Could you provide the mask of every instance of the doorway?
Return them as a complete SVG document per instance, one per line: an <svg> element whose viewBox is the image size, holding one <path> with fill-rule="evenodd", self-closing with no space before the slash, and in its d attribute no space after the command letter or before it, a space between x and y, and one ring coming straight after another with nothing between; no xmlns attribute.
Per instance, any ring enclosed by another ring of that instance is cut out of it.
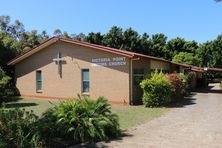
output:
<svg viewBox="0 0 222 148"><path fill-rule="evenodd" d="M133 69L133 98L132 103L133 105L137 105L142 104L142 99L143 91L141 87L140 88L140 84L144 78L144 69Z"/></svg>

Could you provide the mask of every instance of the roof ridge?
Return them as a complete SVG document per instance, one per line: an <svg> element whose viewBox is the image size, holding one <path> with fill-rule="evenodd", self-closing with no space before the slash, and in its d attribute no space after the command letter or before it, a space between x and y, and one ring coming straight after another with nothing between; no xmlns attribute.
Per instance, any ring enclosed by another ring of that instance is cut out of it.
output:
<svg viewBox="0 0 222 148"><path fill-rule="evenodd" d="M62 37L58 36L54 36L48 39L47 39L36 46L11 60L6 64L11 65L12 65L17 63L21 61L31 55L41 50L45 47L46 47L59 40L62 41L75 44L76 45L83 46L96 49L103 51L109 52L112 53L117 54L131 58L135 57L134 56L138 57L142 57L151 59L161 61L186 67L190 67L197 68L194 66L185 64L181 64L176 62L171 61L161 58L148 55L146 55L134 52L118 49L95 44L81 41L70 39L69 39ZM42 46L44 47L41 47Z"/></svg>
<svg viewBox="0 0 222 148"><path fill-rule="evenodd" d="M128 51L115 48L109 47L103 45L93 44L95 43L90 43L82 41L77 40L69 39L63 37L59 37L59 39L73 41L71 42L76 42L89 45L102 48L110 50L115 50L113 51L121 52L125 54L129 54L132 55L133 53L133 55L137 53L129 51Z"/></svg>

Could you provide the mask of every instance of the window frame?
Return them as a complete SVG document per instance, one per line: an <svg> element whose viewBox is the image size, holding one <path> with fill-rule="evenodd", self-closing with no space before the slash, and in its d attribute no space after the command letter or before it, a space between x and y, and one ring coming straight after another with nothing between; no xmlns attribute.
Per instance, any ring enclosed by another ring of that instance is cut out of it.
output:
<svg viewBox="0 0 222 148"><path fill-rule="evenodd" d="M88 94L90 91L90 70L87 68L85 68L81 70L82 78L82 83L81 81L82 85L82 93L84 94ZM85 91L84 88L84 82L87 82L88 84L88 91ZM86 72L88 72L88 80L84 80L84 72L88 71Z"/></svg>
<svg viewBox="0 0 222 148"><path fill-rule="evenodd" d="M170 72L170 70L168 69L163 69L157 68L155 69L151 69L151 73L157 71L159 74L162 70L162 73L167 74L171 73Z"/></svg>
<svg viewBox="0 0 222 148"><path fill-rule="evenodd" d="M41 93L43 91L42 82L42 70L36 70L36 90L37 93ZM41 78L40 81L37 77L38 77L38 73L40 73ZM38 89L38 85L40 82L41 86L41 89Z"/></svg>

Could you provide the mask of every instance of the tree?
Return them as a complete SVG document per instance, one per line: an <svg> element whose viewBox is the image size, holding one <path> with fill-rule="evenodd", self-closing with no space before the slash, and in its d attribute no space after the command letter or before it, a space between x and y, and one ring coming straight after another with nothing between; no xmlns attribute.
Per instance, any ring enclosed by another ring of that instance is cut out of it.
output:
<svg viewBox="0 0 222 148"><path fill-rule="evenodd" d="M71 36L67 33L69 32L64 31L62 36L65 38L70 39L71 39Z"/></svg>
<svg viewBox="0 0 222 148"><path fill-rule="evenodd" d="M198 57L193 55L192 53L185 52L181 52L179 53L174 56L172 61L177 62L182 64L186 64L198 66L200 65L200 61Z"/></svg>
<svg viewBox="0 0 222 148"><path fill-rule="evenodd" d="M146 55L151 55L152 51L151 52L152 48L152 43L150 39L149 40L149 35L146 33L145 32L139 40L139 42L140 46L139 44L140 49L139 52Z"/></svg>
<svg viewBox="0 0 222 148"><path fill-rule="evenodd" d="M131 28L126 29L123 33L123 43L121 49L129 51L138 52L138 53L140 52L139 45L139 41L140 37L138 33L134 30Z"/></svg>
<svg viewBox="0 0 222 148"><path fill-rule="evenodd" d="M219 35L215 40L206 42L206 43L201 44L199 48L198 47L197 55L201 60L201 65L205 67L222 67L222 35Z"/></svg>
<svg viewBox="0 0 222 148"><path fill-rule="evenodd" d="M40 35L40 40L45 40L49 38L49 36L47 32L48 31L43 30L41 34Z"/></svg>
<svg viewBox="0 0 222 148"><path fill-rule="evenodd" d="M191 57L200 59L201 66L212 67L222 67L222 50L222 35L219 36L214 40L201 44L199 44L195 41L187 41L183 38L178 37L167 41L167 36L161 33L157 34L154 34L150 36L146 33L140 34L131 28L124 30L121 27L113 26L106 34L102 34L99 32L91 32L87 35L82 33L76 34L70 34L66 31L62 32L60 29L56 29L53 34L57 36L61 36L65 38L76 40L84 41L95 44L102 45L123 50L131 51L157 57L163 58L168 60L172 60L175 56L184 59L180 56L185 56L188 52L188 61L193 61ZM10 60L16 56L32 48L37 45L42 41L47 39L50 37L45 30L40 33L38 33L37 30L26 31L23 24L18 19L11 24L10 16L0 16L0 65L7 74L8 75L12 76L13 71L5 64Z"/></svg>
<svg viewBox="0 0 222 148"><path fill-rule="evenodd" d="M102 45L103 43L104 36L99 32L95 33L92 32L88 34L84 39L85 42L94 43L92 44Z"/></svg>
<svg viewBox="0 0 222 148"><path fill-rule="evenodd" d="M0 30L1 32L5 32L7 34L11 35L15 40L19 40L21 34L25 32L24 25L18 20L14 20L16 21L12 24L10 24L10 16L0 16Z"/></svg>
<svg viewBox="0 0 222 148"><path fill-rule="evenodd" d="M25 31L24 26L19 20L17 20L13 23L15 24L10 25L9 28L10 30L9 31L11 35L11 37L12 35L14 39L19 40L21 33L22 35Z"/></svg>
<svg viewBox="0 0 222 148"><path fill-rule="evenodd" d="M2 97L6 95L7 91L6 88L7 90L7 86L11 78L5 74L5 73L0 66L0 97Z"/></svg>
<svg viewBox="0 0 222 148"><path fill-rule="evenodd" d="M34 30L30 32L26 32L24 28L24 25L18 20L17 20L13 23L10 22L10 17L8 16L0 16L0 66L7 74L11 76L13 75L13 71L12 68L8 67L6 64L7 62L16 56L31 48L32 48L40 43L42 39L48 38L48 35L47 37L46 32L42 35L44 35L43 37L40 33L39 35L36 30Z"/></svg>
<svg viewBox="0 0 222 148"><path fill-rule="evenodd" d="M181 52L186 52L196 54L197 50L199 46L197 42L193 40L194 41L187 41L183 38L178 37L173 39L172 39L168 41L166 47L165 58L169 60L172 60L173 56Z"/></svg>
<svg viewBox="0 0 222 148"><path fill-rule="evenodd" d="M151 51L150 55L153 56L160 57L164 57L164 53L167 51L165 50L166 46L167 38L164 34L160 33L161 34L156 34L152 35L152 38L150 39L151 43Z"/></svg>
<svg viewBox="0 0 222 148"><path fill-rule="evenodd" d="M131 28L126 29L123 33L123 42L122 47L121 49L129 51L131 51L139 53L142 52L139 50L141 50L139 46L140 44L140 37L138 33L134 30Z"/></svg>
<svg viewBox="0 0 222 148"><path fill-rule="evenodd" d="M19 53L22 53L28 50L29 50L40 43L42 39L44 39L44 37L42 37L42 36L38 34L37 30L33 30L30 32L26 32L21 35L22 37L20 38L19 45L17 48L17 50L20 50Z"/></svg>
<svg viewBox="0 0 222 148"><path fill-rule="evenodd" d="M55 29L53 35L56 36L62 36L62 31L59 29Z"/></svg>
<svg viewBox="0 0 222 148"><path fill-rule="evenodd" d="M7 32L9 30L10 16L0 16L0 30L3 32Z"/></svg>
<svg viewBox="0 0 222 148"><path fill-rule="evenodd" d="M212 44L212 48L209 49L211 49L211 53L208 54L211 55L210 62L213 68L214 67L222 67L222 34L220 35L214 40L213 40Z"/></svg>
<svg viewBox="0 0 222 148"><path fill-rule="evenodd" d="M71 34L71 38L75 40L83 41L86 36L84 33L80 33L78 34Z"/></svg>
<svg viewBox="0 0 222 148"><path fill-rule="evenodd" d="M180 52L185 52L185 50L184 46L186 43L185 39L177 37L177 38L172 39L168 41L167 46L170 51L172 55L172 56Z"/></svg>
<svg viewBox="0 0 222 148"><path fill-rule="evenodd" d="M3 67L1 68L7 72L7 74L8 74L12 72L12 69L9 68L6 63L11 59L15 57L17 54L17 52L16 47L18 46L18 42L14 41L13 37L9 35L5 32L0 32L0 67Z"/></svg>
<svg viewBox="0 0 222 148"><path fill-rule="evenodd" d="M213 44L212 41L207 41L207 42L200 45L197 51L197 55L201 60L201 66L208 67L212 67L213 65L211 63L212 59L211 61L211 53L213 49L211 48L213 48Z"/></svg>
<svg viewBox="0 0 222 148"><path fill-rule="evenodd" d="M123 32L122 28L115 26L113 26L110 30L104 37L103 44L109 47L117 48L118 49L122 49L123 39Z"/></svg>
<svg viewBox="0 0 222 148"><path fill-rule="evenodd" d="M196 53L199 46L197 42L193 40L194 41L186 41L183 48L184 48L185 51L188 52L195 54Z"/></svg>

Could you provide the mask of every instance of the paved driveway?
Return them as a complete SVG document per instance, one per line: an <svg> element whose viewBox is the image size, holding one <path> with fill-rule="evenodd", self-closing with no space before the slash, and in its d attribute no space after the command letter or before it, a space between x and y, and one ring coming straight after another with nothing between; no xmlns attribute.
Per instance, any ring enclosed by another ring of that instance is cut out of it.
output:
<svg viewBox="0 0 222 148"><path fill-rule="evenodd" d="M159 118L153 120L136 128L132 129L125 133L125 136L118 140L114 140L109 143L97 143L97 147L108 147L133 148L135 147L142 148L140 147L175 148L222 148L222 92L219 91L219 85L211 84L212 89L206 92L198 93L191 98L179 107L172 108L167 114Z"/></svg>

